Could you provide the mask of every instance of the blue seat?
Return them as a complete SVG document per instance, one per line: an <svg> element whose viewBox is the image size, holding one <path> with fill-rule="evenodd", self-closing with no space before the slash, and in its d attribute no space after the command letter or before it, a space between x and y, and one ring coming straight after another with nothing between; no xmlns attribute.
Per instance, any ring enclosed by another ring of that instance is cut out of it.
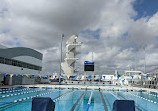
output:
<svg viewBox="0 0 158 111"><path fill-rule="evenodd" d="M32 98L32 106L31 111L54 111L55 109L55 102L53 102L51 98L47 97L36 97Z"/></svg>
<svg viewBox="0 0 158 111"><path fill-rule="evenodd" d="M115 100L115 102L113 104L113 111L135 111L135 102L132 100Z"/></svg>

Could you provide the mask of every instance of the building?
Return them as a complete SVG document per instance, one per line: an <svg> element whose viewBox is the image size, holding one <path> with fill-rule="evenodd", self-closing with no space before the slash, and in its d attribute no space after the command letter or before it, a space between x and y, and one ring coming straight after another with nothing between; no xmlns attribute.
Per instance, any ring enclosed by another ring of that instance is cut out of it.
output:
<svg viewBox="0 0 158 111"><path fill-rule="evenodd" d="M1 45L0 46L0 78L1 83L12 85L17 84L21 84L26 82L23 81L24 79L27 83L28 81L28 79L26 79L30 73L31 77L33 75L39 75L42 70L42 60L43 54L33 49L22 47L20 47L8 48ZM23 77L23 80L22 80L22 76L25 76L27 77L25 78ZM31 81L31 78L30 79Z"/></svg>

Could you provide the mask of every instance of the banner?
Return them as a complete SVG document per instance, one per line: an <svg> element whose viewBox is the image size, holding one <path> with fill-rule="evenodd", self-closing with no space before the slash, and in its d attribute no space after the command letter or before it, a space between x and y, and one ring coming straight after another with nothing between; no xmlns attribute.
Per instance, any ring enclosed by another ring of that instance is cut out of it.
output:
<svg viewBox="0 0 158 111"><path fill-rule="evenodd" d="M103 76L103 77L105 81L106 76Z"/></svg>
<svg viewBox="0 0 158 111"><path fill-rule="evenodd" d="M4 74L5 79L6 78L6 74Z"/></svg>

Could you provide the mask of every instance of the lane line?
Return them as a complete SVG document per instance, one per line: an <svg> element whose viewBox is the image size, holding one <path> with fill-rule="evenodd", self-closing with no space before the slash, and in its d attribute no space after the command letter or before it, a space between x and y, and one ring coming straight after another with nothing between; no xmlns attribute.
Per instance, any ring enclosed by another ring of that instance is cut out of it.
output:
<svg viewBox="0 0 158 111"><path fill-rule="evenodd" d="M87 92L87 89L86 92L82 99L81 100L76 111L79 111L79 109L81 105L81 103L82 103Z"/></svg>
<svg viewBox="0 0 158 111"><path fill-rule="evenodd" d="M100 94L104 107L105 111L108 111L108 109L104 99L103 95L101 91L100 92L99 90Z"/></svg>
<svg viewBox="0 0 158 111"><path fill-rule="evenodd" d="M86 91L84 92L83 93L78 99L71 109L71 111L75 111L74 110L76 107L78 103L81 99L86 93Z"/></svg>
<svg viewBox="0 0 158 111"><path fill-rule="evenodd" d="M103 93L105 98L107 102L109 107L110 107L110 110L111 111L111 109L112 109L110 104L105 93Z"/></svg>
<svg viewBox="0 0 158 111"><path fill-rule="evenodd" d="M113 92L107 91L117 99L119 100L121 99L112 93Z"/></svg>
<svg viewBox="0 0 158 111"><path fill-rule="evenodd" d="M53 99L53 102L56 102L58 101L64 97L72 93L72 92L74 92L74 91L69 91ZM76 91L76 90L75 90Z"/></svg>

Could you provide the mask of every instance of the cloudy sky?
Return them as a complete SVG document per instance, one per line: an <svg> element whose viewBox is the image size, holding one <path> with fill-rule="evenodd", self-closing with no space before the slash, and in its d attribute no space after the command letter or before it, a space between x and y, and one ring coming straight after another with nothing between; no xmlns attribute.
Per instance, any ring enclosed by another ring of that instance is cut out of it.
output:
<svg viewBox="0 0 158 111"><path fill-rule="evenodd" d="M80 58L76 64L79 68L78 70L82 72L83 70L83 64L85 60L91 60L93 51L94 57L96 74L107 73L112 73L116 69L124 70L127 69L140 70L144 71L144 65L146 62L146 73L158 67L158 1L156 0L0 0L0 44L9 47L27 47L35 49L43 53L44 54L43 61L43 70L53 72L59 72L60 46L60 37L61 33L65 33L65 37L63 43L64 46L66 41L72 34L78 34L79 36L78 41L84 42L82 46L76 49L82 53L76 57ZM63 45L63 49L65 50L65 48ZM63 50L63 56L65 53Z"/></svg>

